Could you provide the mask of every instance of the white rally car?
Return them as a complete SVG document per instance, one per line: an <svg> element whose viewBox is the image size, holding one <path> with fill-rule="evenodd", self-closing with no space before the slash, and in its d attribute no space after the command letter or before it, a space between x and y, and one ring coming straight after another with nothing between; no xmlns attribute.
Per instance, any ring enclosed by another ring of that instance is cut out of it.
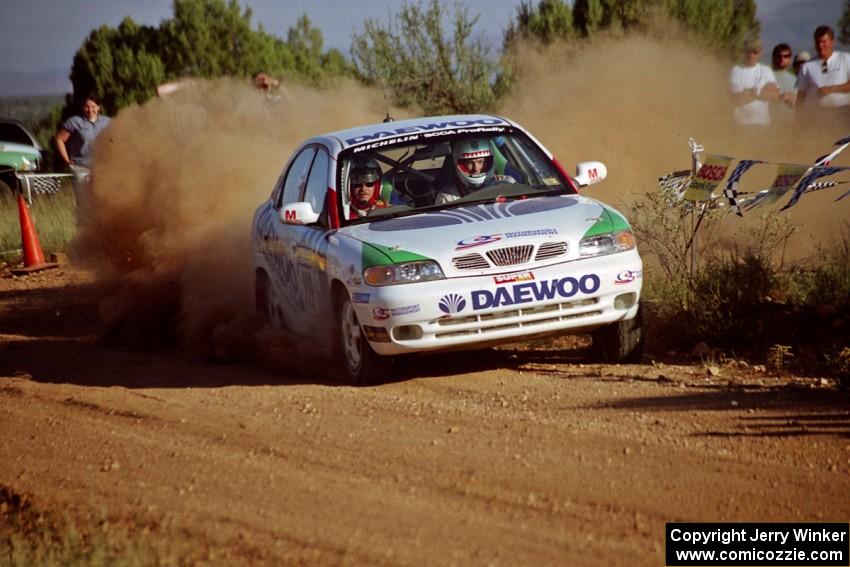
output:
<svg viewBox="0 0 850 567"><path fill-rule="evenodd" d="M639 305L643 268L629 224L621 214L609 206L579 194L577 189L601 180L608 174L602 162L579 163L575 177L567 174L555 158L521 126L500 116L462 115L388 122L325 134L305 141L288 161L268 200L259 207L253 219L252 247L258 309L274 325L330 343L354 381L366 384L387 377L393 355L479 347L547 335L591 333L596 352L607 361L633 361L641 357L642 338Z"/></svg>

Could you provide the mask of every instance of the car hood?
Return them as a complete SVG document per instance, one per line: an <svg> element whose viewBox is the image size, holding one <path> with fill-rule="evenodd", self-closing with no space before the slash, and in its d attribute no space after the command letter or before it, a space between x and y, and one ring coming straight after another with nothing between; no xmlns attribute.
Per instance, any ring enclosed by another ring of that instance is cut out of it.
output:
<svg viewBox="0 0 850 567"><path fill-rule="evenodd" d="M509 201L504 203L474 204L415 215L387 219L346 227L340 230L341 234L358 240L378 254L363 254L377 260L368 262L374 264L429 259L438 261L447 276L497 272L545 265L578 258L578 243L584 237L628 228L626 221L617 211L592 199L577 195L561 195ZM534 247L534 258L521 267L508 264L486 266L488 261L465 263L463 258L477 254L486 256L488 252L509 251L524 244ZM559 254L538 254L540 245L546 245L545 250L561 250Z"/></svg>
<svg viewBox="0 0 850 567"><path fill-rule="evenodd" d="M3 141L0 141L0 152L5 153L9 153L24 154L39 157L40 155L40 151L32 146Z"/></svg>

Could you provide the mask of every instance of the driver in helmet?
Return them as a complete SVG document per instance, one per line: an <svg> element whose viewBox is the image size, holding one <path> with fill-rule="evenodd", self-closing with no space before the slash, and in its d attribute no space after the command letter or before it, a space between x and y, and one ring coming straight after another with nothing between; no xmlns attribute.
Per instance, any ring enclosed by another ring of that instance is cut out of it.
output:
<svg viewBox="0 0 850 567"><path fill-rule="evenodd" d="M438 191L435 201L436 204L442 204L454 201L487 186L505 183L516 183L515 179L508 175L496 175L495 170L495 163L490 141L486 139L467 139L458 141L453 144L452 158L454 162L454 170L453 181Z"/></svg>
<svg viewBox="0 0 850 567"><path fill-rule="evenodd" d="M381 199L381 190L382 172L376 160L363 156L355 156L352 161L349 177L349 197L350 205L349 218L354 219L366 216L371 210L387 207L387 203Z"/></svg>

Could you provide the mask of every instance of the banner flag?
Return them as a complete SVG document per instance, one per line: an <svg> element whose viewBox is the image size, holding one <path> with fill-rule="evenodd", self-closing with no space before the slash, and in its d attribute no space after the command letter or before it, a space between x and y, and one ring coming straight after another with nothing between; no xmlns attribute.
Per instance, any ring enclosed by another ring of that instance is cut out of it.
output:
<svg viewBox="0 0 850 567"><path fill-rule="evenodd" d="M759 160L741 160L730 175L723 190L724 195L728 200L730 206L737 216L743 216L737 200L737 190L738 182L742 175L754 165L763 162Z"/></svg>
<svg viewBox="0 0 850 567"><path fill-rule="evenodd" d="M788 164L779 164L777 175L769 188L765 191L761 193L748 205L747 210L751 209L757 206L771 204L775 202L793 188L811 167L810 165Z"/></svg>
<svg viewBox="0 0 850 567"><path fill-rule="evenodd" d="M791 198L787 204L780 209L780 211L786 210L795 205L809 185L817 179L826 176L848 169L841 167L822 167L820 166L811 168L811 169L797 185Z"/></svg>
<svg viewBox="0 0 850 567"><path fill-rule="evenodd" d="M696 175L691 181L683 195L683 199L691 201L706 201L711 199L711 195L715 188L717 188L724 177L733 159L732 157L716 155L707 155L705 161L699 169Z"/></svg>

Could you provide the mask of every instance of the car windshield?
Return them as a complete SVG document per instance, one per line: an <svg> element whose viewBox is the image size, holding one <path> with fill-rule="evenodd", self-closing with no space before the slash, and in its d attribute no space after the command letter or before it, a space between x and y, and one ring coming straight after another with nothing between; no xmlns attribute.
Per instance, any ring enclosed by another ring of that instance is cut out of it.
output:
<svg viewBox="0 0 850 567"><path fill-rule="evenodd" d="M497 135L446 135L395 144L368 145L363 149L356 147L340 155L338 176L341 198L342 218L350 222L359 222L460 206L465 204L575 192L573 187L541 148L520 131L503 129Z"/></svg>
<svg viewBox="0 0 850 567"><path fill-rule="evenodd" d="M0 141L1 141L30 146L35 146L34 142L23 128L17 124L10 122L0 122Z"/></svg>

